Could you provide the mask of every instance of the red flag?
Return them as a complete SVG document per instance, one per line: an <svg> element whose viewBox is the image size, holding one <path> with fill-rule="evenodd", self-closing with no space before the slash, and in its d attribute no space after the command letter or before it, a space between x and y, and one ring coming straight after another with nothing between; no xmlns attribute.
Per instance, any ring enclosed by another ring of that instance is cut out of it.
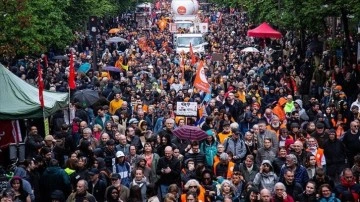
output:
<svg viewBox="0 0 360 202"><path fill-rule="evenodd" d="M196 75L194 82L194 86L198 89L203 91L207 93L210 93L210 85L207 80L204 70L203 61L200 61L198 64Z"/></svg>
<svg viewBox="0 0 360 202"><path fill-rule="evenodd" d="M39 99L41 107L42 108L44 108L44 103L43 94L44 86L42 73L42 69L40 65L40 61L38 61L38 83L39 95Z"/></svg>
<svg viewBox="0 0 360 202"><path fill-rule="evenodd" d="M196 59L193 51L192 45L190 42L190 53L191 61L191 65L194 65L196 63Z"/></svg>
<svg viewBox="0 0 360 202"><path fill-rule="evenodd" d="M69 71L68 84L70 89L74 89L76 88L75 79L74 61L73 55L71 52L70 57L70 64Z"/></svg>

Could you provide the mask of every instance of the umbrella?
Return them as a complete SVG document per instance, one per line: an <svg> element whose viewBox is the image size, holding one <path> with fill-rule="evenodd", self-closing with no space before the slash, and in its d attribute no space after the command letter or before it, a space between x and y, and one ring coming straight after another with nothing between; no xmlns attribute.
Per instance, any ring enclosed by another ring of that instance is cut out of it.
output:
<svg viewBox="0 0 360 202"><path fill-rule="evenodd" d="M84 63L81 65L80 66L78 70L78 72L86 73L90 70L91 66L90 63Z"/></svg>
<svg viewBox="0 0 360 202"><path fill-rule="evenodd" d="M109 34L113 34L117 33L121 31L119 28L113 28L108 31Z"/></svg>
<svg viewBox="0 0 360 202"><path fill-rule="evenodd" d="M74 100L81 103L81 105L86 106L90 106L97 102L99 100L99 96L98 92L90 89L85 89L83 90L79 90L75 92L73 96L73 100Z"/></svg>
<svg viewBox="0 0 360 202"><path fill-rule="evenodd" d="M107 71L118 72L120 73L121 71L122 73L121 69L118 68L113 66L105 66L107 67L103 67L102 69Z"/></svg>
<svg viewBox="0 0 360 202"><path fill-rule="evenodd" d="M123 42L127 42L129 41L125 39L120 37L112 37L107 40L105 41L108 43L114 43Z"/></svg>
<svg viewBox="0 0 360 202"><path fill-rule="evenodd" d="M244 48L244 49L240 51L243 52L248 53L249 52L256 53L261 52L259 50L253 47L246 47L248 48Z"/></svg>
<svg viewBox="0 0 360 202"><path fill-rule="evenodd" d="M56 60L69 60L69 57L64 55L58 55L56 56L55 56L51 59Z"/></svg>
<svg viewBox="0 0 360 202"><path fill-rule="evenodd" d="M137 73L136 72L135 76L138 77L142 74L147 74L149 78L152 77L152 73L145 71L141 71Z"/></svg>
<svg viewBox="0 0 360 202"><path fill-rule="evenodd" d="M186 126L179 127L173 130L172 133L180 139L185 140L185 139L192 140L200 141L206 139L208 136L205 131L204 131L200 128L195 126L191 126L185 125Z"/></svg>

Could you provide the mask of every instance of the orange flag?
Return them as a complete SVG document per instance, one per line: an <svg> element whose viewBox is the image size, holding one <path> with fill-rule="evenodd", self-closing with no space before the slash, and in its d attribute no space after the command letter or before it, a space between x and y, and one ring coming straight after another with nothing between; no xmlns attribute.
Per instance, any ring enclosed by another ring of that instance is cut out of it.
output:
<svg viewBox="0 0 360 202"><path fill-rule="evenodd" d="M207 93L210 93L210 85L207 80L204 70L204 62L202 61L200 61L197 68L196 76L194 82L194 87Z"/></svg>
<svg viewBox="0 0 360 202"><path fill-rule="evenodd" d="M190 42L190 53L191 61L191 65L194 65L196 63L196 59L193 51L192 45Z"/></svg>
<svg viewBox="0 0 360 202"><path fill-rule="evenodd" d="M183 76L184 74L185 68L184 59L185 58L181 57L180 65L180 69Z"/></svg>

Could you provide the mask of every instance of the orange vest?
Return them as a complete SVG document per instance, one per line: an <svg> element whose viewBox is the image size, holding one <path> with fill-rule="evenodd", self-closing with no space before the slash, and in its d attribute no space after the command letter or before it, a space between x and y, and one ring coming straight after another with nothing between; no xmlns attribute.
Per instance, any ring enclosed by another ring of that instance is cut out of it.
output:
<svg viewBox="0 0 360 202"><path fill-rule="evenodd" d="M324 150L319 148L318 148L315 156L316 160L316 163L318 167L322 167L321 163L321 159L322 159L324 154Z"/></svg>
<svg viewBox="0 0 360 202"><path fill-rule="evenodd" d="M205 190L201 185L200 187L200 191L197 197L198 198L198 202L205 202ZM187 201L186 198L186 192L185 194L181 194L181 202L185 202Z"/></svg>
<svg viewBox="0 0 360 202"><path fill-rule="evenodd" d="M227 177L226 175L227 179L231 179L233 174L233 171L235 164L236 163L230 162L228 164ZM215 176L217 176L216 173L216 167L219 163L220 161L216 163L214 163L213 168L213 172Z"/></svg>
<svg viewBox="0 0 360 202"><path fill-rule="evenodd" d="M322 159L324 154L324 150L320 148L317 148L315 156L316 162L317 167L322 167L321 162Z"/></svg>
<svg viewBox="0 0 360 202"><path fill-rule="evenodd" d="M226 138L231 136L232 134L231 130L228 134L223 134L222 132L218 133L218 136L217 134L220 143L223 144L224 144L224 142Z"/></svg>

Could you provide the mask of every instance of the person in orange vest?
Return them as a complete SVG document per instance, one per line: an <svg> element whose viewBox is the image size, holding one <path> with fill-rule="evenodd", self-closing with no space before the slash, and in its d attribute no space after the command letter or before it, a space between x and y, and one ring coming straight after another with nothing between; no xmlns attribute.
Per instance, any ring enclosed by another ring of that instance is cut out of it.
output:
<svg viewBox="0 0 360 202"><path fill-rule="evenodd" d="M220 162L220 156L223 152L224 153L225 148L223 144L218 144L217 149L217 153L214 157L213 162L213 166L218 163Z"/></svg>
<svg viewBox="0 0 360 202"><path fill-rule="evenodd" d="M193 179L191 179L184 185L184 189L186 189L182 192L184 192L181 196L181 202L186 202L187 200L186 196L190 194L186 194L188 193L192 193L196 195L197 197L197 201L200 202L205 202L205 190L200 184L197 180Z"/></svg>
<svg viewBox="0 0 360 202"><path fill-rule="evenodd" d="M235 163L232 162L231 159L228 154L224 152L220 156L220 160L218 163L214 164L213 170L214 174L215 177L219 179L223 178L224 179L231 179L233 174L233 170L235 166Z"/></svg>
<svg viewBox="0 0 360 202"><path fill-rule="evenodd" d="M318 147L316 139L314 137L310 137L307 141L307 151L313 154L315 157L317 167L323 168L326 164L326 160L324 154L324 150Z"/></svg>
<svg viewBox="0 0 360 202"><path fill-rule="evenodd" d="M270 122L270 124L266 126L266 129L274 132L277 136L278 138L279 136L281 127L282 128L286 128L286 124L280 122L280 120L275 114Z"/></svg>
<svg viewBox="0 0 360 202"><path fill-rule="evenodd" d="M223 131L217 134L217 138L220 143L223 144L226 138L231 137L232 133L230 125L230 121L224 121L223 126Z"/></svg>

